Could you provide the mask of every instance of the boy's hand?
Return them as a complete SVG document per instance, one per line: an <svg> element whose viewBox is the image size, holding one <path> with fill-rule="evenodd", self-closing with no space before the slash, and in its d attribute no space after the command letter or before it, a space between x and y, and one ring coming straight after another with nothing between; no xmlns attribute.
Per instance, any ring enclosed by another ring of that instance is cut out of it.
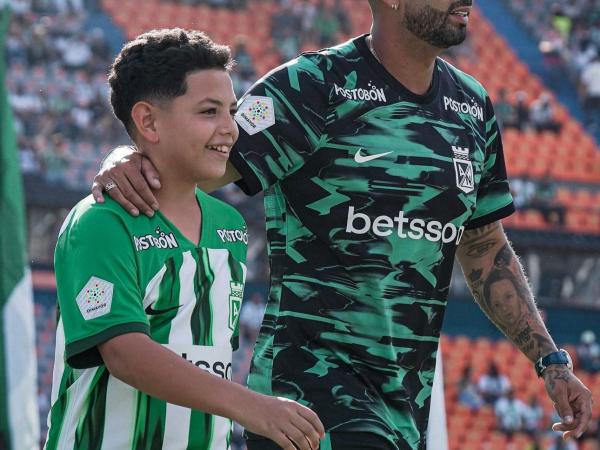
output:
<svg viewBox="0 0 600 450"><path fill-rule="evenodd" d="M325 432L323 425L317 415L310 409L294 401L279 397L274 397L257 394L252 401L240 408L239 417L233 418L249 431L264 436L278 444L283 450L317 450Z"/></svg>
<svg viewBox="0 0 600 450"><path fill-rule="evenodd" d="M92 187L92 195L98 203L104 202L102 191L106 192L125 209L136 217L140 210L149 217L153 217L154 211L158 209L158 203L150 188L160 189L160 183L157 171L151 161L132 147L119 147L108 156L99 172L95 177Z"/></svg>

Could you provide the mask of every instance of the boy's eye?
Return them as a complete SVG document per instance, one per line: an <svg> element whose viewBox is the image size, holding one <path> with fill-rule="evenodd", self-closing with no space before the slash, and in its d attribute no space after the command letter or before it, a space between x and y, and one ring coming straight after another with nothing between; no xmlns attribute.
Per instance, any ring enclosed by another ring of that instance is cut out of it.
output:
<svg viewBox="0 0 600 450"><path fill-rule="evenodd" d="M231 116L235 116L236 112L237 114L237 109L232 109L231 111L230 109L230 114Z"/></svg>
<svg viewBox="0 0 600 450"><path fill-rule="evenodd" d="M211 108L201 111L202 114L216 114L216 108Z"/></svg>

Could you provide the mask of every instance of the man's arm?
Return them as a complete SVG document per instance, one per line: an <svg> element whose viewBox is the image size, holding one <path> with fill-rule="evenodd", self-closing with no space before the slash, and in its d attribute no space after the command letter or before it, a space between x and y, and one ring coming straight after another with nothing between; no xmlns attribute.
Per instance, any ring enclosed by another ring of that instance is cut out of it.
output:
<svg viewBox="0 0 600 450"><path fill-rule="evenodd" d="M508 241L499 221L465 232L457 250L457 257L474 298L484 312L511 341L533 362L557 350L556 346L549 334L537 309L534 299L519 261ZM554 426L556 430L565 431L564 437L579 437L587 427L591 417L591 393L569 369L562 365L551 365L544 371L543 376L548 394L555 403L556 408L563 422Z"/></svg>
<svg viewBox="0 0 600 450"><path fill-rule="evenodd" d="M103 191L109 182L114 183L114 187L106 192L125 209L135 216L141 211L149 217L160 207L151 189L160 189L160 181L158 172L150 160L145 157L132 146L121 146L112 151L104 161L100 170L94 179L92 187L92 194L95 200L100 203L104 202ZM232 182L239 180L241 176L229 161L224 176L217 180L212 180L198 185L204 192L211 192Z"/></svg>
<svg viewBox="0 0 600 450"><path fill-rule="evenodd" d="M111 339L98 346L102 358L107 368L112 375L139 390L170 403L229 418L236 421L252 432L269 438L286 450L314 450L318 448L319 440L324 434L323 425L313 411L291 400L258 394L238 384L210 374L190 363L171 351L150 339L147 335L140 333L127 333Z"/></svg>

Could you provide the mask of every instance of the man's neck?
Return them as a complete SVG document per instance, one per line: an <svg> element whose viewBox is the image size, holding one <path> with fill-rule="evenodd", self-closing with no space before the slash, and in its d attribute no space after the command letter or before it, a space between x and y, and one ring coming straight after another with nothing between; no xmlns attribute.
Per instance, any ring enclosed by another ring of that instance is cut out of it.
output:
<svg viewBox="0 0 600 450"><path fill-rule="evenodd" d="M367 39L372 40L370 44L375 51L376 56L389 73L393 75L399 82L412 92L419 95L427 93L432 81L436 58L441 51L418 39L407 30L397 30L391 34L381 28L374 25Z"/></svg>

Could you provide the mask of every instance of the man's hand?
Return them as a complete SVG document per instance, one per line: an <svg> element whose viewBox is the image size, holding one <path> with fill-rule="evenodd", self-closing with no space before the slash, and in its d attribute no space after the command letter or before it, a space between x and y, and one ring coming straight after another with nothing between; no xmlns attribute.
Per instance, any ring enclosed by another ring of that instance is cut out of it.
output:
<svg viewBox="0 0 600 450"><path fill-rule="evenodd" d="M317 415L310 409L294 401L279 397L274 397L257 394L255 398L247 404L241 404L237 416L233 418L250 432L264 436L278 444L283 450L315 450L319 448L319 443L325 433L323 425Z"/></svg>
<svg viewBox="0 0 600 450"><path fill-rule="evenodd" d="M563 432L563 439L574 438L579 438L587 428L592 416L592 408L593 400L590 392L585 386L573 373L570 369L559 365L554 365L547 368L542 375L544 380L546 389L550 397L553 401L556 409L562 420L561 422L553 424L552 430Z"/></svg>
<svg viewBox="0 0 600 450"><path fill-rule="evenodd" d="M103 189L125 209L135 216L141 211L151 218L158 207L158 203L150 188L160 189L160 183L158 173L151 161L132 147L120 147L109 155L99 173L95 176L92 188L92 194L95 200L100 203L104 202Z"/></svg>

